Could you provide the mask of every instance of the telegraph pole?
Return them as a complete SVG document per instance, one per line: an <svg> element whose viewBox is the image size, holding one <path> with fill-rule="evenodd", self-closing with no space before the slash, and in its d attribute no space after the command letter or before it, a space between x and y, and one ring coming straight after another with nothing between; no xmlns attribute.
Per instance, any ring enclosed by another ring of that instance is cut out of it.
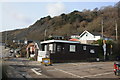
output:
<svg viewBox="0 0 120 80"><path fill-rule="evenodd" d="M102 27L101 32L102 30L102 40L103 38L103 18L101 22Z"/></svg>
<svg viewBox="0 0 120 80"><path fill-rule="evenodd" d="M44 42L46 39L47 30L45 28L44 37Z"/></svg>
<svg viewBox="0 0 120 80"><path fill-rule="evenodd" d="M116 19L115 21L115 25L116 37L116 42L118 39L118 27Z"/></svg>
<svg viewBox="0 0 120 80"><path fill-rule="evenodd" d="M7 44L7 30L5 33L5 44Z"/></svg>
<svg viewBox="0 0 120 80"><path fill-rule="evenodd" d="M7 30L5 33L5 39L4 37L5 41L5 50L7 46Z"/></svg>

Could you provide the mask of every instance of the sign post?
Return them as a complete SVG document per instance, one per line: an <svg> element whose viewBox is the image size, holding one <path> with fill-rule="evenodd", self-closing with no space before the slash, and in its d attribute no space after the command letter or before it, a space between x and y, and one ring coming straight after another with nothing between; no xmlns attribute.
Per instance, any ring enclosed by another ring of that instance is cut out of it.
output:
<svg viewBox="0 0 120 80"><path fill-rule="evenodd" d="M106 59L106 40L103 40L103 46L104 58L104 62Z"/></svg>

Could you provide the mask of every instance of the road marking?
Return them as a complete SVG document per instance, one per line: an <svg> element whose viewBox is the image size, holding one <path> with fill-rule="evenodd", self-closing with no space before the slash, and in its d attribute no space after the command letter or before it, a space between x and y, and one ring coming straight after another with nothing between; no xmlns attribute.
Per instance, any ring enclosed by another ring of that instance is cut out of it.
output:
<svg viewBox="0 0 120 80"><path fill-rule="evenodd" d="M70 75L80 78L92 77L105 75L112 74L113 72L104 73L93 75L81 76L68 72L61 69L54 68L57 70Z"/></svg>
<svg viewBox="0 0 120 80"><path fill-rule="evenodd" d="M80 78L91 77L100 76L110 74L114 73L113 72L107 72L109 73L104 73L93 75L83 76Z"/></svg>
<svg viewBox="0 0 120 80"><path fill-rule="evenodd" d="M54 70L46 70L49 71L57 71L53 69Z"/></svg>
<svg viewBox="0 0 120 80"><path fill-rule="evenodd" d="M31 70L38 75L42 75L40 72L42 71L37 72L36 69L37 68L34 68L32 69Z"/></svg>
<svg viewBox="0 0 120 80"><path fill-rule="evenodd" d="M62 71L60 72L66 73L73 76L80 78L82 76L76 75L74 74L63 70L55 68L55 70Z"/></svg>

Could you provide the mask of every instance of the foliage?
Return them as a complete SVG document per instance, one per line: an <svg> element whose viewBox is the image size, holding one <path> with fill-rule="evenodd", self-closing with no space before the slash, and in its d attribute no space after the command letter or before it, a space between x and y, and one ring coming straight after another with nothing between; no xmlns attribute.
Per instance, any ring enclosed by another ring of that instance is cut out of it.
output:
<svg viewBox="0 0 120 80"><path fill-rule="evenodd" d="M100 46L103 45L103 39L100 39L95 42L93 43L95 44L99 44ZM114 45L113 44L115 43L111 40L106 40L106 44Z"/></svg>
<svg viewBox="0 0 120 80"><path fill-rule="evenodd" d="M99 45L103 45L103 39L99 39L98 41L97 39L97 42Z"/></svg>
<svg viewBox="0 0 120 80"><path fill-rule="evenodd" d="M29 60L34 61L35 61L35 58L34 57L30 57Z"/></svg>

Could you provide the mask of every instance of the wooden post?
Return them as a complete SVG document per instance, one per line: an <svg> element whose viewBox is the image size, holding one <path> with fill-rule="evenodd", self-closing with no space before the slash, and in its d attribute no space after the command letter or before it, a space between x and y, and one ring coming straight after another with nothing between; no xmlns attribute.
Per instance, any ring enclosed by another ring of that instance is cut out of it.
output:
<svg viewBox="0 0 120 80"><path fill-rule="evenodd" d="M118 39L118 27L116 19L115 21L115 25L116 37L116 42Z"/></svg>
<svg viewBox="0 0 120 80"><path fill-rule="evenodd" d="M102 27L101 32L102 30L102 40L103 38L103 18L101 22Z"/></svg>

